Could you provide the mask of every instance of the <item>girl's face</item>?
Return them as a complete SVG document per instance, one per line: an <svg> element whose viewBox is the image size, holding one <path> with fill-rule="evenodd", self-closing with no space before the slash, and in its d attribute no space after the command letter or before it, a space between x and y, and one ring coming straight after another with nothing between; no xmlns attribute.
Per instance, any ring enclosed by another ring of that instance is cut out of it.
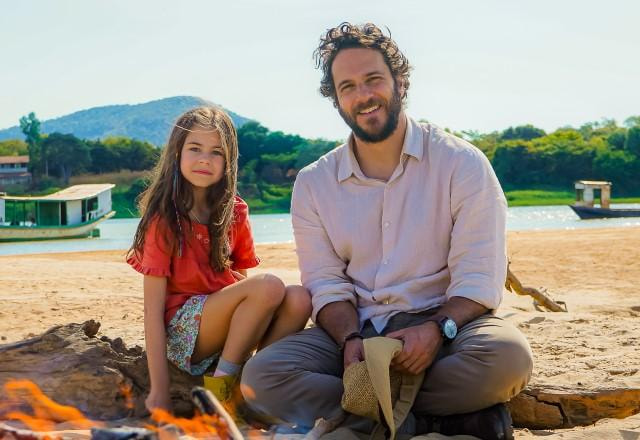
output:
<svg viewBox="0 0 640 440"><path fill-rule="evenodd" d="M182 176L194 186L194 190L200 188L204 189L219 182L222 178L224 174L225 166L224 154L221 140L218 132L196 126L193 126L193 131L188 133L181 151L180 169Z"/></svg>

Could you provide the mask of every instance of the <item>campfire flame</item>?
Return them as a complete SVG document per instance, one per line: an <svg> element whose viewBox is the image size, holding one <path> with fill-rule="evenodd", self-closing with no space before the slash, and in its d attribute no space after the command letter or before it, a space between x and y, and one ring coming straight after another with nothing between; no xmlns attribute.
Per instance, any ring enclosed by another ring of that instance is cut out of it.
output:
<svg viewBox="0 0 640 440"><path fill-rule="evenodd" d="M104 423L85 417L81 411L75 407L60 404L47 397L36 384L28 380L12 380L4 384L4 388L8 401L0 402L0 420L12 420L22 422L29 430L48 434L38 434L37 438L44 440L58 440L61 438L50 434L60 429L57 425L65 422L65 429L85 429L105 427ZM195 416L191 419L176 417L167 411L160 409L154 409L151 414L151 419L156 425L146 424L144 428L157 432L160 439L173 437L162 427L166 425L172 425L176 427L186 435L198 438L210 438L215 437L223 439L232 437L226 421L222 417L215 415L202 414L197 411ZM134 406L133 392L130 385L122 385L119 391L125 399L125 406L131 410ZM252 429L244 434L250 439L262 438L262 433L256 429ZM2 438L2 429L0 429L0 438Z"/></svg>
<svg viewBox="0 0 640 440"><path fill-rule="evenodd" d="M178 427L185 434L192 437L201 438L209 438L213 437L223 439L229 439L234 438L225 419L217 414L213 415L203 414L197 410L195 415L191 419L175 417L167 411L162 409L154 409L151 413L151 418L158 426L171 425ZM245 434L245 438L250 439L264 439L263 433L257 429L251 428ZM145 428L151 430L160 431L159 434L162 434L162 430L156 426L146 424ZM226 411L235 418L235 412L233 406L225 406Z"/></svg>
<svg viewBox="0 0 640 440"><path fill-rule="evenodd" d="M31 407L33 414L29 414L21 411L15 410L6 403L5 408L0 407L0 416L6 420L19 420L30 429L34 431L53 431L57 423L67 422L73 429L86 429L103 425L99 422L87 418L77 408L60 404L47 397L36 384L27 380L11 380L4 385L5 391L11 401L19 406L27 405Z"/></svg>
<svg viewBox="0 0 640 440"><path fill-rule="evenodd" d="M132 388L130 384L124 384L120 385L119 390L120 394L124 397L125 401L125 407L128 409L134 409L135 403L134 405L133 397Z"/></svg>
<svg viewBox="0 0 640 440"><path fill-rule="evenodd" d="M196 437L208 437L215 435L221 438L227 438L228 434L225 422L215 415L198 414L192 419L181 418L172 416L168 411L161 409L154 409L151 414L151 418L157 425L164 425L168 424L176 426L186 434ZM146 429L157 431L159 427L151 425L145 425Z"/></svg>

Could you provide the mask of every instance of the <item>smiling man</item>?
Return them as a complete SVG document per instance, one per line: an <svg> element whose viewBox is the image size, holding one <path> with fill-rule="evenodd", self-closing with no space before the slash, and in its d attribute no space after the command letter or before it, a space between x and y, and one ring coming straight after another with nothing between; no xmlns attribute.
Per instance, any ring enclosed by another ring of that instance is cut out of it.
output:
<svg viewBox="0 0 640 440"><path fill-rule="evenodd" d="M505 245L506 200L488 160L479 149L431 124L419 124L405 114L404 105L409 87L409 64L392 39L374 25L357 26L345 23L326 32L315 55L323 73L320 92L331 100L353 133L346 142L299 172L295 185L291 210L302 281L312 294L314 327L284 339L259 352L246 366L243 377L245 397L252 408L301 426L312 426L317 417L331 418L339 412L344 368L363 359L363 338L382 335L403 340L403 350L393 361L393 368L411 374L427 371L404 431L411 433L469 434L484 439L512 439L511 419L504 403L524 389L532 370L532 356L527 341L518 330L494 314L501 302L507 263Z"/></svg>

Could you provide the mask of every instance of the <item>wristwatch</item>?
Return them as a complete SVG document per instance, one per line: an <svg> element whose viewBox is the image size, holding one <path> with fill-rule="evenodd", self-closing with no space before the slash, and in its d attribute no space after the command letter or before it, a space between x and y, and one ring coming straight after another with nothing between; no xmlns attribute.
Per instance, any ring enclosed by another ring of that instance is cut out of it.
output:
<svg viewBox="0 0 640 440"><path fill-rule="evenodd" d="M355 332L350 333L344 337L342 341L339 345L340 352L341 351L343 351L347 341L357 338L363 339L363 337L359 331L355 331Z"/></svg>
<svg viewBox="0 0 640 440"><path fill-rule="evenodd" d="M443 339L444 344L450 343L456 336L458 332L457 326L455 322L450 318L446 316L440 316L436 315L431 317L426 321L433 321L437 323L440 328Z"/></svg>

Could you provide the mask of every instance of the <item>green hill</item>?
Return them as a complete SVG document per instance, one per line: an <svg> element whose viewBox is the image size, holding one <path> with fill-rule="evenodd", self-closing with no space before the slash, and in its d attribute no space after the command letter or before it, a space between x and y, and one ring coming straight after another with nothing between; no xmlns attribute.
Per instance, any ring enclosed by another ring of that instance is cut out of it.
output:
<svg viewBox="0 0 640 440"><path fill-rule="evenodd" d="M196 97L186 96L176 96L134 105L112 105L91 108L53 119L42 121L41 132L47 134L52 132L69 133L83 139L102 139L109 136L123 136L152 143L157 146L163 145L166 141L172 125L176 118L185 111L199 105L212 103ZM25 138L18 125L0 131L0 140ZM243 126L249 119L227 110L237 127ZM17 115L16 120L21 116Z"/></svg>

